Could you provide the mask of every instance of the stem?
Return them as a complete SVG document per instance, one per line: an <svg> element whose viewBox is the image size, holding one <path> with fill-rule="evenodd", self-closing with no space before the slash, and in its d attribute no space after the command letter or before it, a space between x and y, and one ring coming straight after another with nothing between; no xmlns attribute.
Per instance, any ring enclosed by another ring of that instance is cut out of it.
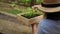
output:
<svg viewBox="0 0 60 34"><path fill-rule="evenodd" d="M31 0L30 5L31 8L34 4L35 6L36 0Z"/></svg>

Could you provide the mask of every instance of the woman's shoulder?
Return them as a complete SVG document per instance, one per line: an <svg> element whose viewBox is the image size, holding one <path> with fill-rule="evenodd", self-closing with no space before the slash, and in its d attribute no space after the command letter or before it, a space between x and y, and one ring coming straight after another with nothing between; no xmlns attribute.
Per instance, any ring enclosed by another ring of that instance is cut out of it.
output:
<svg viewBox="0 0 60 34"><path fill-rule="evenodd" d="M45 19L40 20L39 23L40 24L45 24L43 25L48 24L52 24L56 23L56 21L44 18Z"/></svg>
<svg viewBox="0 0 60 34"><path fill-rule="evenodd" d="M45 19L40 20L39 23L41 25L51 25L49 26L53 25L57 25L60 24L60 21L57 21L49 19L43 18Z"/></svg>
<svg viewBox="0 0 60 34"><path fill-rule="evenodd" d="M39 21L40 22L57 22L55 20L47 19L48 18L44 18Z"/></svg>
<svg viewBox="0 0 60 34"><path fill-rule="evenodd" d="M49 22L54 21L49 19L44 18L39 21L40 22Z"/></svg>

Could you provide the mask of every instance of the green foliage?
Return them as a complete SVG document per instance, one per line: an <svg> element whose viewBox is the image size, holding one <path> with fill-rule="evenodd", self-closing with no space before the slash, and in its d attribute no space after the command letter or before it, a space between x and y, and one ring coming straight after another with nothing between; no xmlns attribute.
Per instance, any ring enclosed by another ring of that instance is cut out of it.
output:
<svg viewBox="0 0 60 34"><path fill-rule="evenodd" d="M21 3L22 4L27 4L25 3L29 4L31 0L0 0L0 1L5 2L12 3L12 5L15 5L11 2L15 2L19 4ZM39 3L43 0L36 0L36 4L41 4Z"/></svg>
<svg viewBox="0 0 60 34"><path fill-rule="evenodd" d="M24 13L22 12L24 11L15 9L9 8L1 8L0 6L0 10L4 12L5 12L16 15L17 14Z"/></svg>
<svg viewBox="0 0 60 34"><path fill-rule="evenodd" d="M30 0L22 0L20 1L25 3L27 2L30 2Z"/></svg>
<svg viewBox="0 0 60 34"><path fill-rule="evenodd" d="M6 9L5 12L13 14L17 15L16 14L22 13L22 11L21 10L13 9Z"/></svg>
<svg viewBox="0 0 60 34"><path fill-rule="evenodd" d="M11 7L15 7L16 5L16 3L15 2L11 2L10 5Z"/></svg>
<svg viewBox="0 0 60 34"><path fill-rule="evenodd" d="M41 14L42 14L42 12L38 10L33 11L31 8L27 8L26 11L28 12L25 12L24 16L28 18L32 18L37 16Z"/></svg>
<svg viewBox="0 0 60 34"><path fill-rule="evenodd" d="M36 4L41 4L39 3L43 0L36 0Z"/></svg>

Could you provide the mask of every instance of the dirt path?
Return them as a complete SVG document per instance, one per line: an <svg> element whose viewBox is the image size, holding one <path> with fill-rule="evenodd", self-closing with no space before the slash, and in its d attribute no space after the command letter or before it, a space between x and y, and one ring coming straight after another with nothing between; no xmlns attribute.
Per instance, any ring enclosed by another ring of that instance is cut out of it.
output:
<svg viewBox="0 0 60 34"><path fill-rule="evenodd" d="M32 30L31 32L31 27L29 27L20 23L17 22L16 19L7 15L1 14L0 12L0 32L4 34L31 34Z"/></svg>
<svg viewBox="0 0 60 34"><path fill-rule="evenodd" d="M31 34L31 28L27 26L21 25L17 23L12 22L7 20L0 19L0 32L2 32L4 34Z"/></svg>

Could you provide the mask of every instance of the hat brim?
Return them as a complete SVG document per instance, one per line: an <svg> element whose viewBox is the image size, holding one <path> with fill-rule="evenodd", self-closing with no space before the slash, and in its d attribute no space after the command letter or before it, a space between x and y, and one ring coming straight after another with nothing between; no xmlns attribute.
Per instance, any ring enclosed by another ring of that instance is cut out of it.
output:
<svg viewBox="0 0 60 34"><path fill-rule="evenodd" d="M50 8L43 7L40 5L39 4L38 9L44 12L59 12L60 11L60 7Z"/></svg>

